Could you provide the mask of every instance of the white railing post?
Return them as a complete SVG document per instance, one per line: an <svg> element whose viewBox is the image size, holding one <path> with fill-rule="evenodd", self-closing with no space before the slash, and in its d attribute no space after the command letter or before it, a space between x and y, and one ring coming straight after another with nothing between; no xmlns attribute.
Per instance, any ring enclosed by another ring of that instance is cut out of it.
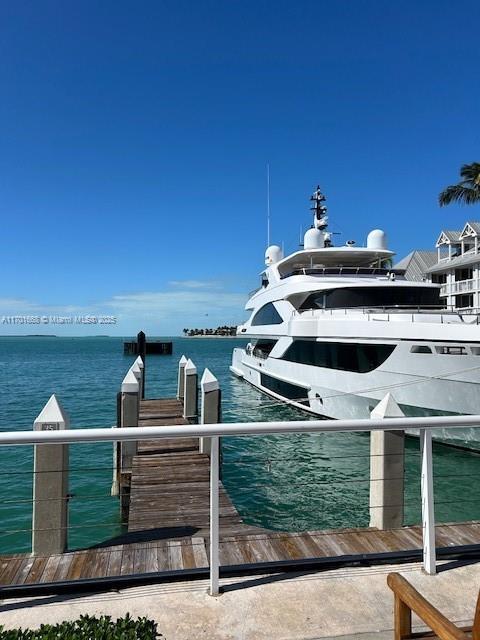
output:
<svg viewBox="0 0 480 640"><path fill-rule="evenodd" d="M421 456L421 490L422 512L423 550L423 569L428 574L433 576L436 572L436 553L435 530L434 499L433 474L432 432L432 430L424 427L420 432Z"/></svg>
<svg viewBox="0 0 480 640"><path fill-rule="evenodd" d="M177 399L183 400L184 396L184 371L187 360L186 356L182 355L179 361L178 370L177 394Z"/></svg>
<svg viewBox="0 0 480 640"><path fill-rule="evenodd" d="M197 368L189 358L184 367L184 410L183 414L184 418L193 422L198 418L198 379Z"/></svg>
<svg viewBox="0 0 480 640"><path fill-rule="evenodd" d="M370 527L375 527L382 530L401 527L403 523L404 507L404 444L405 438L403 429L398 431L371 431L370 436ZM388 393L371 412L371 419L402 418L404 414L390 393Z"/></svg>
<svg viewBox="0 0 480 640"><path fill-rule="evenodd" d="M45 445L35 445L34 452L33 514L32 523L32 554L37 555L63 554L67 547L68 519L68 492L69 448L67 444L47 444ZM69 428L69 419L57 399L53 394L39 415L34 422L33 429L37 431L57 431Z"/></svg>
<svg viewBox="0 0 480 640"><path fill-rule="evenodd" d="M221 393L218 380L207 367L202 376L200 384L201 390L201 416L200 420L201 424L212 424L220 422L221 406ZM207 438L201 437L199 444L199 449L200 453L210 454L211 450L211 438Z"/></svg>
<svg viewBox="0 0 480 640"><path fill-rule="evenodd" d="M209 592L211 596L219 596L219 437L214 435L211 439L210 464L210 587Z"/></svg>

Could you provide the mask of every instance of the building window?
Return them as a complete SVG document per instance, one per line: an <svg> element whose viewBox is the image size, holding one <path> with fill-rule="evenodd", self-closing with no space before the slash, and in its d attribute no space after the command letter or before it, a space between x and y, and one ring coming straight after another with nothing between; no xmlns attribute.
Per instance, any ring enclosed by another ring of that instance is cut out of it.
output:
<svg viewBox="0 0 480 640"><path fill-rule="evenodd" d="M432 283L441 284L446 284L447 280L447 274L445 273L441 273L439 274L432 274L431 279Z"/></svg>
<svg viewBox="0 0 480 640"><path fill-rule="evenodd" d="M455 281L459 281L472 279L473 277L473 269L471 268L464 268L462 269L456 269L455 272Z"/></svg>
<svg viewBox="0 0 480 640"><path fill-rule="evenodd" d="M381 365L393 352L395 345L381 344L365 344L309 341L310 340L295 340L284 354L283 359L297 363L333 369L364 373L372 371Z"/></svg>
<svg viewBox="0 0 480 640"><path fill-rule="evenodd" d="M455 296L455 306L457 309L468 308L472 308L473 306L473 294L461 294L463 295L459 295Z"/></svg>
<svg viewBox="0 0 480 640"><path fill-rule="evenodd" d="M260 309L255 315L252 320L252 326L269 325L276 324L280 324L284 321L272 303L269 303L260 308Z"/></svg>

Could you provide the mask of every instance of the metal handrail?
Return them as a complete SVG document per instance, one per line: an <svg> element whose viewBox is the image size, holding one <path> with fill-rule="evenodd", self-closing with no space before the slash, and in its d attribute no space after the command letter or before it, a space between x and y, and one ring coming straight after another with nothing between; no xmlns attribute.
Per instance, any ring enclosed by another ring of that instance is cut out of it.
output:
<svg viewBox="0 0 480 640"><path fill-rule="evenodd" d="M286 421L163 426L77 429L50 431L20 431L0 432L0 446L19 445L68 444L78 442L123 442L158 439L175 437L182 438L197 437L210 438L210 568L210 595L218 595L220 563L219 556L219 535L220 519L219 500L220 478L220 457L219 436L262 435L285 433L338 432L352 432L397 431L411 428L420 430L421 456L422 529L423 541L423 567L428 574L435 574L436 556L433 475L432 432L436 429L469 427L480 426L480 415L466 416L448 416L356 419L346 420Z"/></svg>
<svg viewBox="0 0 480 640"><path fill-rule="evenodd" d="M443 323L443 316L449 317L466 315L471 316L476 315L476 324L480 323L479 317L480 309L474 308L458 309L435 305L412 306L410 305L393 305L391 306L342 307L332 308L322 308L294 309L291 316L300 316L307 313L313 314L318 312L324 314L337 315L342 313L346 315L350 312L358 312L369 317L374 314L383 314L387 316L386 320L390 320L390 315L400 314L411 315L411 320L415 322L415 315L429 314L438 316Z"/></svg>
<svg viewBox="0 0 480 640"><path fill-rule="evenodd" d="M480 425L480 415L462 415L458 416L439 416L372 419L319 420L223 423L199 425L182 425L114 428L110 427L99 427L50 431L38 431L28 430L0 432L0 446L64 443L62 444L93 442L121 442L141 440L150 440L177 437L181 438L244 435L262 435L288 433L339 432L369 432L381 430L418 429L436 429L474 427Z"/></svg>
<svg viewBox="0 0 480 640"><path fill-rule="evenodd" d="M389 274L394 274L400 277L404 275L404 270L400 270L372 267L303 267L284 274L280 274L280 278L283 279L297 275L344 276L361 275L368 276L385 276Z"/></svg>

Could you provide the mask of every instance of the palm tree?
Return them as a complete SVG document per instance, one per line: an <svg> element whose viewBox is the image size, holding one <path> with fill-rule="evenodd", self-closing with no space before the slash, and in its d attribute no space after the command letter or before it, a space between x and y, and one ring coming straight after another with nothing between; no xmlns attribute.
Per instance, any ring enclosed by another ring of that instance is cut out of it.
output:
<svg viewBox="0 0 480 640"><path fill-rule="evenodd" d="M460 173L462 180L457 184L449 186L442 191L439 195L439 202L440 206L444 206L454 202L461 204L471 204L480 203L480 163L475 162L470 164L466 164L461 167Z"/></svg>

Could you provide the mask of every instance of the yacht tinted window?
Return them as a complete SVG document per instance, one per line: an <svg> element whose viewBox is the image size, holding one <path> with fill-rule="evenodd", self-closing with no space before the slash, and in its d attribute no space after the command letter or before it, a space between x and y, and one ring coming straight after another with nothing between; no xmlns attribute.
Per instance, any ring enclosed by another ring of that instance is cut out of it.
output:
<svg viewBox="0 0 480 640"><path fill-rule="evenodd" d="M252 341L252 345L253 349L252 348L253 355L262 358L266 358L270 353L274 347L277 341L275 340L259 339Z"/></svg>
<svg viewBox="0 0 480 640"><path fill-rule="evenodd" d="M439 296L439 289L433 288L391 286L389 287L370 287L340 288L328 291L316 292L310 295L301 306L300 309L325 308L388 307L444 307L444 303Z"/></svg>
<svg viewBox="0 0 480 640"><path fill-rule="evenodd" d="M412 353L431 354L432 352L431 348L429 346L425 345L413 345L410 350L411 354Z"/></svg>
<svg viewBox="0 0 480 640"><path fill-rule="evenodd" d="M379 344L363 344L328 342L317 342L305 340L295 340L284 354L283 359L293 362L334 369L364 373L374 370L384 362L393 352L395 345Z"/></svg>
<svg viewBox="0 0 480 640"><path fill-rule="evenodd" d="M301 404L309 405L308 397L308 393L307 389L275 378L262 373L261 376L261 384L266 388L288 399L296 400Z"/></svg>
<svg viewBox="0 0 480 640"><path fill-rule="evenodd" d="M281 324L283 320L272 303L269 303L260 308L253 318L252 322L252 326L266 325L277 324Z"/></svg>

